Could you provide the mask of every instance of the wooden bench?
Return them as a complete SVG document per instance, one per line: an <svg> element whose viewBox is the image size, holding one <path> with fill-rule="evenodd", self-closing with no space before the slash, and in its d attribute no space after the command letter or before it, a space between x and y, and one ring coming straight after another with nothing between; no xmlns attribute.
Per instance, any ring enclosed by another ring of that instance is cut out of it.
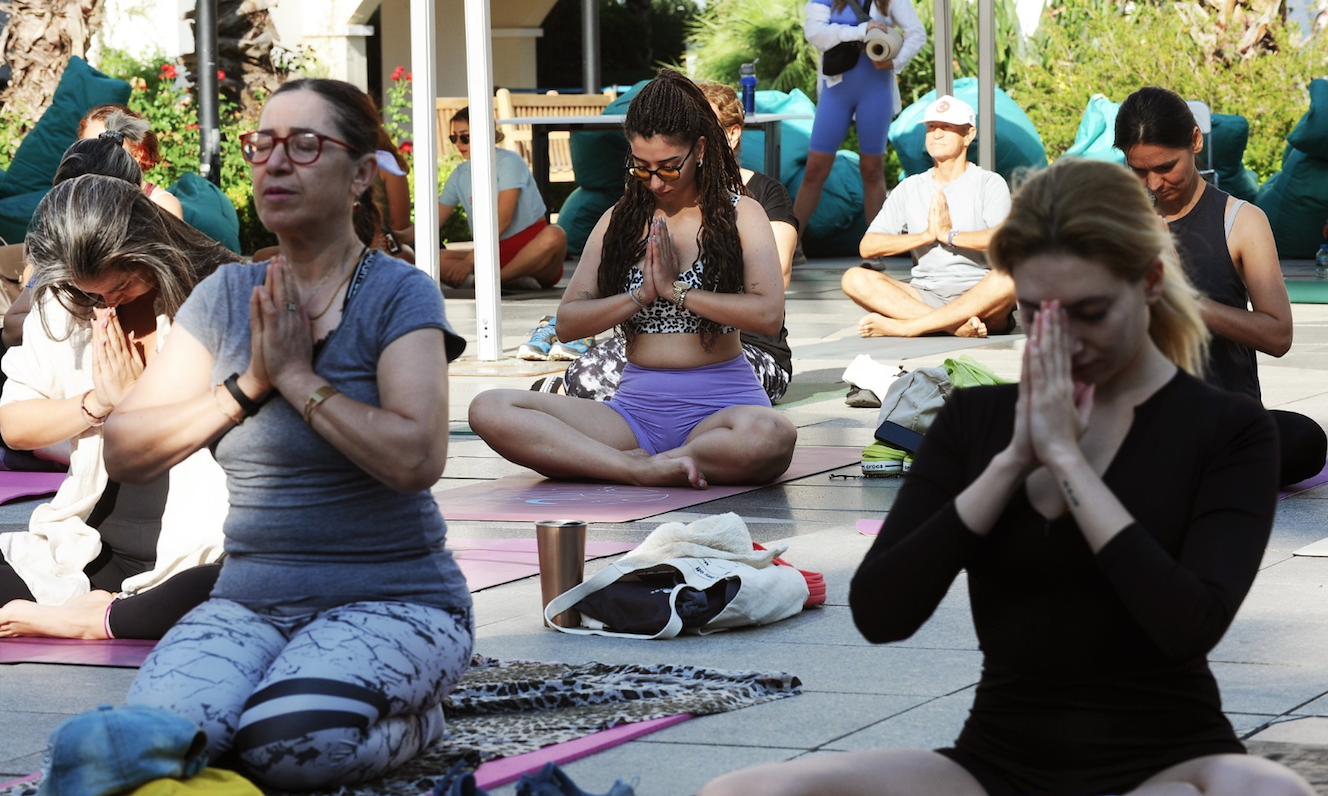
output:
<svg viewBox="0 0 1328 796"><path fill-rule="evenodd" d="M597 115L616 97L610 90L602 94L512 93L507 89L499 88L494 99L494 111L498 119L515 117ZM549 180L560 182L575 182L570 151L570 134L566 131L549 132ZM451 121L456 112L469 104L467 98L437 98L436 107L440 156L445 157L455 153L455 148L446 138L451 132ZM499 128L504 137L499 146L520 154L529 167L532 163L531 150L532 133L529 125L503 125Z"/></svg>

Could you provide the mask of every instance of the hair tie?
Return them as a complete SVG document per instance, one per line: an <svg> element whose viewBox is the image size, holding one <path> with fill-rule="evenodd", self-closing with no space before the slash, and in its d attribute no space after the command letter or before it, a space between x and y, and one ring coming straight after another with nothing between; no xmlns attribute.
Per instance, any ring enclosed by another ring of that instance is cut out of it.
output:
<svg viewBox="0 0 1328 796"><path fill-rule="evenodd" d="M101 140L109 140L114 142L118 145L123 145L126 136L121 132L112 130L105 130L99 134L98 139Z"/></svg>

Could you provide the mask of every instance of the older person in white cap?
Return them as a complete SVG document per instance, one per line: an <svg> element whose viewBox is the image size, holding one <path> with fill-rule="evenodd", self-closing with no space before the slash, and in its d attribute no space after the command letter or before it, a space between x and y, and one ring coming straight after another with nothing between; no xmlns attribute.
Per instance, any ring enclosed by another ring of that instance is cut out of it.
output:
<svg viewBox="0 0 1328 796"><path fill-rule="evenodd" d="M970 338L1010 332L1014 326L1014 283L1008 276L990 271L983 254L994 231L1010 211L1010 193L1004 178L967 161L967 151L976 134L974 109L962 101L946 94L929 105L925 111L926 145L935 167L905 179L892 191L859 246L862 257L872 258L911 253L914 260L911 282L898 281L869 267L850 268L841 278L844 292L868 312L858 324L861 336L919 336L941 332Z"/></svg>

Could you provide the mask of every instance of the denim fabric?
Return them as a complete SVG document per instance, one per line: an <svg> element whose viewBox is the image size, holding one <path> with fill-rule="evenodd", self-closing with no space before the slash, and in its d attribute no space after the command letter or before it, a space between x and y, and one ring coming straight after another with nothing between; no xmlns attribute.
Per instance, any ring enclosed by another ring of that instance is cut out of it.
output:
<svg viewBox="0 0 1328 796"><path fill-rule="evenodd" d="M53 732L47 754L44 779L38 791L39 796L108 796L130 790L154 779L192 777L206 766L206 735L197 724L164 709L142 706L114 708L103 707L67 719Z"/></svg>

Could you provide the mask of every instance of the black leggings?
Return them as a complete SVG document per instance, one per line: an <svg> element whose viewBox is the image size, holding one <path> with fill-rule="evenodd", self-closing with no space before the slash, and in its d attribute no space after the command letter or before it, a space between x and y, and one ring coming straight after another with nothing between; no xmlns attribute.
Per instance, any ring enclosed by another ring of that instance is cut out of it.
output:
<svg viewBox="0 0 1328 796"><path fill-rule="evenodd" d="M221 562L193 567L180 572L151 589L111 603L106 620L107 628L112 638L158 640L187 612L208 598L221 570Z"/></svg>
<svg viewBox="0 0 1328 796"><path fill-rule="evenodd" d="M1296 413L1279 410L1270 410L1277 426L1280 448L1280 474L1279 485L1284 486L1297 483L1318 474L1324 467L1328 454L1328 434L1311 418Z"/></svg>

